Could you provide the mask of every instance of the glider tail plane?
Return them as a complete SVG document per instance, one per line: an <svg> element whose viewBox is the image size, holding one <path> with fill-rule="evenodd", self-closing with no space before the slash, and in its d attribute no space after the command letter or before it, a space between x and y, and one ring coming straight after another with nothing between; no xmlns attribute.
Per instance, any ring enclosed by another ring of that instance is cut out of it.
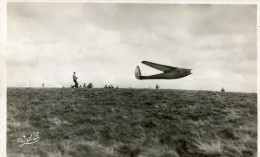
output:
<svg viewBox="0 0 260 157"><path fill-rule="evenodd" d="M135 70L135 76L137 79L141 79L141 72L139 66L137 66Z"/></svg>

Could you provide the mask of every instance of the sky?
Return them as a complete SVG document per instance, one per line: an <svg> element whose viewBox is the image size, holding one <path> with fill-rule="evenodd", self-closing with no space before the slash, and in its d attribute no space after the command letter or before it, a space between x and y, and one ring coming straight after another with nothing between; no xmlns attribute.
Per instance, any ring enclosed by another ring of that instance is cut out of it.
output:
<svg viewBox="0 0 260 157"><path fill-rule="evenodd" d="M73 84L72 76L75 71L80 84L93 82L94 87L102 88L106 85L118 86L122 88L154 88L157 83L163 89L206 90L220 91L223 86L227 91L240 92L257 92L257 66L256 5L219 5L215 4L207 5L157 4L106 4L84 3L8 3L7 30L8 52L7 77L9 87L40 87L44 82L46 87L63 86L68 87ZM134 75L135 67L139 66L143 75L150 75L162 72L151 68L141 63L143 60L176 67L191 68L193 74L180 79L168 80L137 80Z"/></svg>

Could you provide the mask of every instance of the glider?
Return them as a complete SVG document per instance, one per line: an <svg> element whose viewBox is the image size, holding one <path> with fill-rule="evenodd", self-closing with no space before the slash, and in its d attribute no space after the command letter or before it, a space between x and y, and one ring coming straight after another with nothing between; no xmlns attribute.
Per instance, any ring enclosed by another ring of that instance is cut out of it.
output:
<svg viewBox="0 0 260 157"><path fill-rule="evenodd" d="M161 71L163 71L163 73L147 76L142 76L141 73L139 66L136 67L135 72L135 77L140 80L149 79L177 79L185 77L191 74L192 74L191 71L192 69L181 68L177 67L173 67L165 65L158 64L146 61L142 61L142 63L146 65Z"/></svg>

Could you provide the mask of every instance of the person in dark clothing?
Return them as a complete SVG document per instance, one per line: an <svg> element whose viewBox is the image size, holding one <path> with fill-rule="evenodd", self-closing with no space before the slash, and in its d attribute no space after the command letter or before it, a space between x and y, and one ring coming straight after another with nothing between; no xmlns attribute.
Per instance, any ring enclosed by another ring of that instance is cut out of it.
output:
<svg viewBox="0 0 260 157"><path fill-rule="evenodd" d="M88 88L93 88L93 84L91 83L89 83L87 87Z"/></svg>
<svg viewBox="0 0 260 157"><path fill-rule="evenodd" d="M156 89L159 89L159 85L157 83L156 85Z"/></svg>
<svg viewBox="0 0 260 157"><path fill-rule="evenodd" d="M75 85L71 87L75 88L78 88L78 82L77 81L78 77L76 77L76 73L74 71L73 76L73 80L75 84Z"/></svg>

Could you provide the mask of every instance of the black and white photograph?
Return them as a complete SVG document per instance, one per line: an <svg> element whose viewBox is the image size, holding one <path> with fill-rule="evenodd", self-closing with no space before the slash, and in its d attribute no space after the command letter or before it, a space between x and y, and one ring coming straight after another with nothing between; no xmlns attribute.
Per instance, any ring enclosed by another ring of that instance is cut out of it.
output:
<svg viewBox="0 0 260 157"><path fill-rule="evenodd" d="M8 2L7 5L6 88L6 153L8 157L257 157L257 16L257 4L221 4L135 3L64 2Z"/></svg>

